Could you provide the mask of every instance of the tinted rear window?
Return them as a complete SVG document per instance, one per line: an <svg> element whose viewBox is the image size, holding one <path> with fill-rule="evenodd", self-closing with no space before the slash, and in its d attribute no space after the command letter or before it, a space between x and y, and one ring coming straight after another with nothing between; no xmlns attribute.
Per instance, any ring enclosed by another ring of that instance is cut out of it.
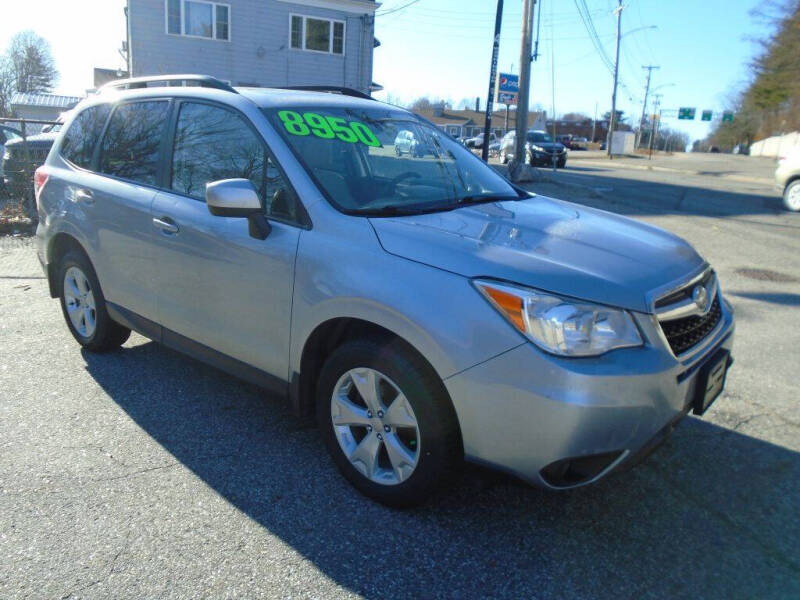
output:
<svg viewBox="0 0 800 600"><path fill-rule="evenodd" d="M169 105L166 100L133 102L120 105L113 113L103 140L100 169L102 173L148 185L156 185L159 163L160 146L165 134L166 120Z"/></svg>
<svg viewBox="0 0 800 600"><path fill-rule="evenodd" d="M109 105L97 105L88 108L80 113L73 121L64 137L61 147L61 153L63 157L80 168L90 168L93 155L95 148L110 110ZM58 131L55 125L50 131Z"/></svg>

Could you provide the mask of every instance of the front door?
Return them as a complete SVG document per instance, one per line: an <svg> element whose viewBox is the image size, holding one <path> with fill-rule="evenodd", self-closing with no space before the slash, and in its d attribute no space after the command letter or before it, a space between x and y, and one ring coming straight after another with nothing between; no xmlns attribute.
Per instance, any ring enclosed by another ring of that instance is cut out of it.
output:
<svg viewBox="0 0 800 600"><path fill-rule="evenodd" d="M273 161L262 139L243 115L225 107L199 101L182 101L177 112L168 191L159 192L153 203L152 214L156 248L156 276L159 322L165 328L283 379L288 379L289 340L295 257L302 228L294 193ZM205 205L205 186L208 182L232 178L248 178L260 194L273 231L264 241L250 237L246 219L212 216Z"/></svg>

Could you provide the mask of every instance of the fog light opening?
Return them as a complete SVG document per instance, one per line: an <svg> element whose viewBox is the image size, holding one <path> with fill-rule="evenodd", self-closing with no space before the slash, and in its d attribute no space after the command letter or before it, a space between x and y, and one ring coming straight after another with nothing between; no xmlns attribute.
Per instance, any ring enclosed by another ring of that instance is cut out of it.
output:
<svg viewBox="0 0 800 600"><path fill-rule="evenodd" d="M568 458L553 462L541 470L540 474L547 484L554 487L571 487L589 482L603 472L623 454L623 450L578 457Z"/></svg>

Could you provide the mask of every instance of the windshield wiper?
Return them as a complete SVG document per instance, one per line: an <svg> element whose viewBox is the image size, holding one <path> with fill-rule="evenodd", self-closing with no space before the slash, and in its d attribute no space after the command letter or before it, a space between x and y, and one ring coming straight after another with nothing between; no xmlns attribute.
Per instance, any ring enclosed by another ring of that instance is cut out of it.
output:
<svg viewBox="0 0 800 600"><path fill-rule="evenodd" d="M452 209L452 206L434 206L430 207L406 206L389 205L383 207L371 209L361 209L355 213L364 216L400 216L415 215Z"/></svg>
<svg viewBox="0 0 800 600"><path fill-rule="evenodd" d="M484 194L480 195L470 195L457 199L457 205L464 205L488 203L507 201L514 201L523 199L517 196L497 195Z"/></svg>

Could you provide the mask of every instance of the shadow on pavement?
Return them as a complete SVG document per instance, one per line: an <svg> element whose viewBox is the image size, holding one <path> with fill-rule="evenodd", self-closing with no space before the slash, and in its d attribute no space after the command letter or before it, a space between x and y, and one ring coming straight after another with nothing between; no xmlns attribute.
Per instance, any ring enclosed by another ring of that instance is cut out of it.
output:
<svg viewBox="0 0 800 600"><path fill-rule="evenodd" d="M790 293L773 293L765 292L761 293L751 292L727 292L727 294L737 297L757 300L770 303L788 306L800 306L800 294Z"/></svg>
<svg viewBox="0 0 800 600"><path fill-rule="evenodd" d="M599 169L593 173L586 172L587 167L574 167L568 163L565 169L559 171L554 175L548 173L555 181L583 185L590 189L603 188L603 198L585 203L628 216L649 215L691 215L715 217L733 217L749 215L780 215L786 217L787 222L780 227L800 228L800 217L783 209L781 197L778 193L737 191L745 188L746 184L726 179L727 189L717 189L700 185L697 177L689 178L680 174L669 175L670 183L637 177L653 176L647 171L632 172L631 178L610 176L614 171ZM537 192L537 183L523 185L527 189ZM718 184L724 179L716 177L712 180Z"/></svg>
<svg viewBox="0 0 800 600"><path fill-rule="evenodd" d="M694 597L800 597L800 512L800 453L689 417L666 444L642 466L595 486L565 493L546 492L468 467L463 479L423 508L396 512L362 498L338 475L313 427L290 416L280 401L213 369L149 342L103 356L84 353L88 371L138 426L232 505L298 551L339 585L370 598L499 597ZM722 396L712 410L724 415L726 398Z"/></svg>

